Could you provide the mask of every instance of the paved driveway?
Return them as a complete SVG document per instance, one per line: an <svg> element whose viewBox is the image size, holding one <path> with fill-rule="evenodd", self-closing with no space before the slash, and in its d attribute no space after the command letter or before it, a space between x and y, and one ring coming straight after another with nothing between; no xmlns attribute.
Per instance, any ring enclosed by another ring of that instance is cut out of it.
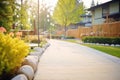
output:
<svg viewBox="0 0 120 80"><path fill-rule="evenodd" d="M42 56L38 65L38 69L35 76L34 80L120 80L120 59L103 53L81 45L67 42L55 40L50 40L51 45L45 52Z"/></svg>

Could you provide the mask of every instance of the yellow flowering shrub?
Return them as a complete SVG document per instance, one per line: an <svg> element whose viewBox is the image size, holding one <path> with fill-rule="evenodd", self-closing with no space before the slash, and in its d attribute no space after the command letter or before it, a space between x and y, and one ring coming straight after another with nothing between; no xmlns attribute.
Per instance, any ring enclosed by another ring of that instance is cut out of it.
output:
<svg viewBox="0 0 120 80"><path fill-rule="evenodd" d="M28 55L29 51L29 46L28 45L24 43L24 41L17 39L19 38L13 38L9 36L11 35L5 35L2 33L0 33L0 75L1 75L5 72L6 73L10 73L11 72L17 67L21 66L21 64L23 61L24 57Z"/></svg>

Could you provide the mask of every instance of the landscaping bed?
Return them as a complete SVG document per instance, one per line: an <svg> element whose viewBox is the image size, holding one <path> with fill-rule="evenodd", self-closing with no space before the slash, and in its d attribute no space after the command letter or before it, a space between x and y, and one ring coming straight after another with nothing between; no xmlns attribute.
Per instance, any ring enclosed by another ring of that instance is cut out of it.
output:
<svg viewBox="0 0 120 80"><path fill-rule="evenodd" d="M42 55L47 48L48 47L51 45L48 43L47 43L42 47L34 47L32 52L28 53L30 54L25 57L21 67L18 69L17 73L18 74L11 79L12 80L33 80L35 74L37 70L37 66L40 60L41 55Z"/></svg>
<svg viewBox="0 0 120 80"><path fill-rule="evenodd" d="M13 75L14 77L14 73L15 75L18 69L21 65L23 61L24 57L26 57L28 55L29 51L29 46L24 43L24 41L23 41L18 38L13 38L8 34L4 35L6 34L0 33L0 80L9 80Z"/></svg>
<svg viewBox="0 0 120 80"><path fill-rule="evenodd" d="M37 69L37 65L39 61L40 56L42 55L46 48L50 45L45 39L41 38L40 41L41 41L39 45L41 47L34 47L31 49L28 44L25 43L24 40L19 39L21 38L17 38L8 34L0 33L0 80L32 80L34 77L34 75ZM37 38L32 38L31 43L32 41L38 43Z"/></svg>

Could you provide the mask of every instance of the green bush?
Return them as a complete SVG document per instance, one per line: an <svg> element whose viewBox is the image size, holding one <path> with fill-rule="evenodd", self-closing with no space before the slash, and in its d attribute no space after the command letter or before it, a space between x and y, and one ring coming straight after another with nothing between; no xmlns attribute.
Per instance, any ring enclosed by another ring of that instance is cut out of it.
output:
<svg viewBox="0 0 120 80"><path fill-rule="evenodd" d="M22 63L25 56L28 55L29 51L29 46L25 44L22 40L20 40L17 38L13 38L8 35L3 35L5 34L0 33L0 78L2 78L5 74L9 74L14 73L14 71L17 67L21 66L21 62Z"/></svg>
<svg viewBox="0 0 120 80"><path fill-rule="evenodd" d="M112 44L120 44L120 38L115 38L112 40Z"/></svg>
<svg viewBox="0 0 120 80"><path fill-rule="evenodd" d="M103 44L107 44L111 45L112 44L117 45L115 44L120 44L120 38L116 38L106 37L93 37L89 36L91 37L86 37L82 38L82 41L86 43L96 43Z"/></svg>
<svg viewBox="0 0 120 80"><path fill-rule="evenodd" d="M40 43L40 47L43 47L43 44L44 46L47 42L46 38L41 38Z"/></svg>
<svg viewBox="0 0 120 80"><path fill-rule="evenodd" d="M75 39L75 37L71 36L67 36L66 39Z"/></svg>
<svg viewBox="0 0 120 80"><path fill-rule="evenodd" d="M48 41L44 41L40 42L40 47L43 47L47 42Z"/></svg>
<svg viewBox="0 0 120 80"><path fill-rule="evenodd" d="M61 39L61 36L54 35L50 36L53 38L51 39Z"/></svg>

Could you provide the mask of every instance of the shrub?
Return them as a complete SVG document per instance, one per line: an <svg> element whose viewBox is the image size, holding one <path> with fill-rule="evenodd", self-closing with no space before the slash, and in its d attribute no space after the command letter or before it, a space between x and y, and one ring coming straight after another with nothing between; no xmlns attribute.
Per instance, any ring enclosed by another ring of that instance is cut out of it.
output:
<svg viewBox="0 0 120 80"><path fill-rule="evenodd" d="M4 33L5 31L6 33L6 29L4 27L0 27L0 32Z"/></svg>
<svg viewBox="0 0 120 80"><path fill-rule="evenodd" d="M38 36L36 35L28 35L30 36L26 36L24 39L25 42L38 43ZM45 38L42 36L40 36L40 42L39 46L42 47L44 46L42 45L45 45L47 43L46 38Z"/></svg>
<svg viewBox="0 0 120 80"><path fill-rule="evenodd" d="M38 36L29 36L29 39L31 43L38 43Z"/></svg>
<svg viewBox="0 0 120 80"><path fill-rule="evenodd" d="M44 47L42 46L45 45L47 42L46 38L43 38L43 36L40 40L40 47Z"/></svg>
<svg viewBox="0 0 120 80"><path fill-rule="evenodd" d="M5 34L0 33L0 78L3 77L5 76L3 75L10 74L14 73L14 71L17 67L21 66L21 64L23 61L24 57L28 54L29 50L29 46L26 45L23 41L18 39L19 38L13 38L8 35L3 35Z"/></svg>
<svg viewBox="0 0 120 80"><path fill-rule="evenodd" d="M25 42L38 43L38 37L37 35L27 35L29 36L25 36L24 40ZM39 37L40 38L40 42L45 41L47 40L42 36Z"/></svg>
<svg viewBox="0 0 120 80"><path fill-rule="evenodd" d="M120 44L120 38L113 38L112 40L112 44Z"/></svg>
<svg viewBox="0 0 120 80"><path fill-rule="evenodd" d="M66 39L75 39L75 37L71 36L67 36Z"/></svg>
<svg viewBox="0 0 120 80"><path fill-rule="evenodd" d="M41 41L40 43L40 47L42 47L48 42L44 41Z"/></svg>
<svg viewBox="0 0 120 80"><path fill-rule="evenodd" d="M23 40L26 42L37 43L38 43L38 36L34 35L29 35L25 36Z"/></svg>
<svg viewBox="0 0 120 80"><path fill-rule="evenodd" d="M120 38L116 38L106 37L85 37L81 39L83 40L82 41L86 43L96 43L103 44L107 44L111 45L112 44L117 45L115 44L120 44Z"/></svg>
<svg viewBox="0 0 120 80"><path fill-rule="evenodd" d="M54 35L50 36L53 38L51 39L61 39L61 36Z"/></svg>

